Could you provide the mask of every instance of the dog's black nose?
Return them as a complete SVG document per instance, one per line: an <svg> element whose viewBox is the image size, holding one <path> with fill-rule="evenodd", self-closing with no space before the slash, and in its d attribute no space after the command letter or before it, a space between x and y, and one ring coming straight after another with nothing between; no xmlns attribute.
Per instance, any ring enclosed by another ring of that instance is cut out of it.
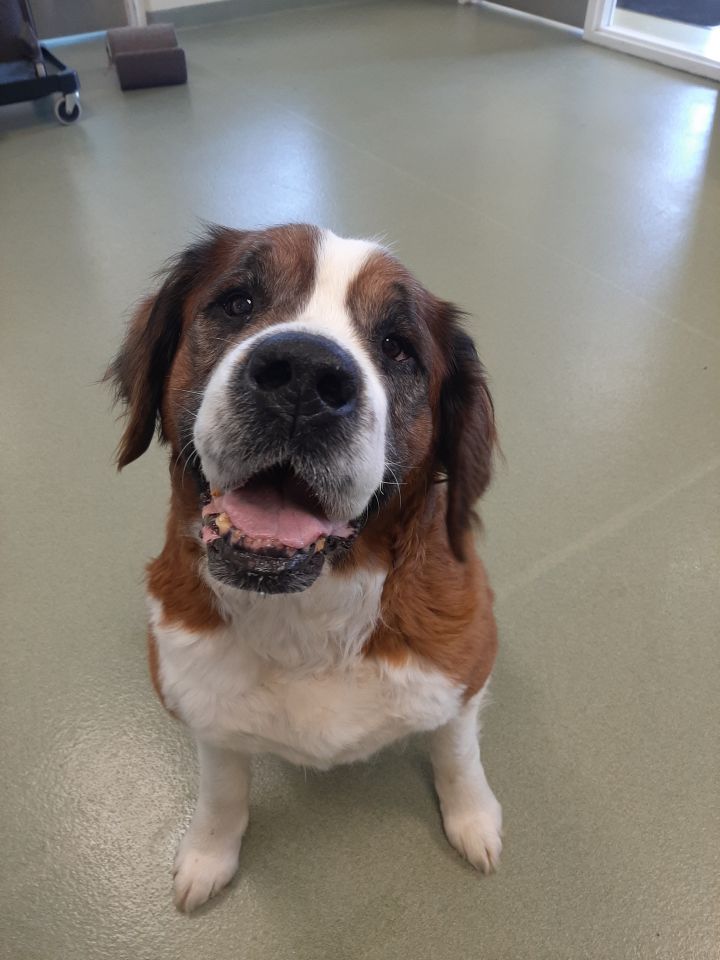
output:
<svg viewBox="0 0 720 960"><path fill-rule="evenodd" d="M247 385L254 393L259 406L279 417L296 422L309 419L317 426L328 420L349 416L355 412L358 402L360 378L357 364L349 352L329 338L299 331L285 331L263 338L252 350L245 368Z"/></svg>

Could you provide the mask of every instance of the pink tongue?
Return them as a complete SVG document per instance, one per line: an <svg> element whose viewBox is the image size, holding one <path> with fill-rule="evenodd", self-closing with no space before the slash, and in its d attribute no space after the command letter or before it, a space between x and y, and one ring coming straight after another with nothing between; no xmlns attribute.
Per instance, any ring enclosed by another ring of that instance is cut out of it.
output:
<svg viewBox="0 0 720 960"><path fill-rule="evenodd" d="M226 512L233 526L247 536L270 540L295 549L303 548L334 532L336 525L323 516L316 515L289 501L281 490L271 486L264 486L255 488L241 488L214 498L203 510L203 515Z"/></svg>

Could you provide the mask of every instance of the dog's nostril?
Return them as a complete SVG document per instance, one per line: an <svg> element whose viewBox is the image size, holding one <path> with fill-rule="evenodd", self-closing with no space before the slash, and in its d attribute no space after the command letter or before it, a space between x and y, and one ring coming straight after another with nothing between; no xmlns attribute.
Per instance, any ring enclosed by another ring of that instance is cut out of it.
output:
<svg viewBox="0 0 720 960"><path fill-rule="evenodd" d="M352 378L335 371L322 371L315 382L318 395L325 405L334 409L339 409L349 402L355 394L355 387Z"/></svg>
<svg viewBox="0 0 720 960"><path fill-rule="evenodd" d="M284 418L292 417L294 423L300 419L348 417L354 414L362 390L360 372L353 357L338 344L319 335L309 334L303 331L283 331L268 337L254 348L241 372L241 384L254 393L261 408L273 416Z"/></svg>
<svg viewBox="0 0 720 960"><path fill-rule="evenodd" d="M286 385L292 380L293 372L291 364L287 360L279 359L262 364L260 368L253 371L255 381L260 389L267 391L277 390Z"/></svg>

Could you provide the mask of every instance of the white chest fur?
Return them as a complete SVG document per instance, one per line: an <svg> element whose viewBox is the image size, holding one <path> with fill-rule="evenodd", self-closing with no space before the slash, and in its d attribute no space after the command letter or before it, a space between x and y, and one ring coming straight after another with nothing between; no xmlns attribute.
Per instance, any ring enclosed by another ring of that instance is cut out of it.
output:
<svg viewBox="0 0 720 960"><path fill-rule="evenodd" d="M415 662L398 668L362 656L362 649L378 618L384 573L365 573L353 578L322 577L304 594L265 597L228 588L219 595L229 626L204 634L164 624L162 603L149 597L151 626L158 646L161 685L167 706L176 712L200 738L247 752L272 752L293 762L321 768L365 758L383 746L411 732L436 728L456 715L461 702L461 689L439 671Z"/></svg>

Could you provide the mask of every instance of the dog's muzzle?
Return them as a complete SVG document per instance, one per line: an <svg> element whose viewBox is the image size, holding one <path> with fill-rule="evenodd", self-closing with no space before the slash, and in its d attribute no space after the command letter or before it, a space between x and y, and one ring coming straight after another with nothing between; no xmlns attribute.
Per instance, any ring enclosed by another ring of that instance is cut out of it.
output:
<svg viewBox="0 0 720 960"><path fill-rule="evenodd" d="M202 537L207 549L210 573L219 580L241 588L267 593L293 592L307 588L319 575L325 559L350 546L362 522L354 516L338 516L339 489L345 481L337 465L344 456L349 470L352 462L348 454L362 413L362 381L358 365L350 353L329 338L300 331L285 331L259 339L229 380L226 409L234 412L226 428L227 441L220 453L226 464L238 464L239 482L204 492Z"/></svg>

